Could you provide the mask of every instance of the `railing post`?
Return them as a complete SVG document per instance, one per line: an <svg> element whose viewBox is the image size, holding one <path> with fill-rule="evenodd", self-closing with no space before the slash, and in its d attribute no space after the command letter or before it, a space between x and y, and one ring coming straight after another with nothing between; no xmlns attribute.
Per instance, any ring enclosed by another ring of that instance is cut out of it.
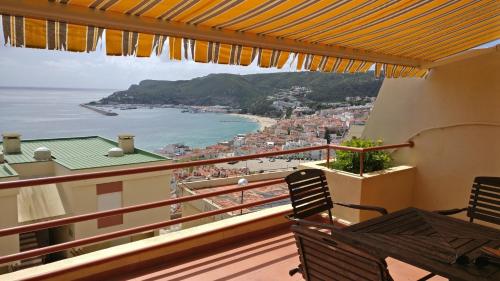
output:
<svg viewBox="0 0 500 281"><path fill-rule="evenodd" d="M326 164L327 168L330 168L330 147L327 148L326 160Z"/></svg>
<svg viewBox="0 0 500 281"><path fill-rule="evenodd" d="M243 187L248 185L248 180L246 178L242 178L238 180L238 186ZM241 195L240 204L243 205L244 201L244 190L241 190ZM240 215L244 214L243 213L243 208L241 208L240 211Z"/></svg>
<svg viewBox="0 0 500 281"><path fill-rule="evenodd" d="M363 176L364 164L364 155L365 157L364 153L366 152L362 151L361 151L359 156L360 162L360 176Z"/></svg>
<svg viewBox="0 0 500 281"><path fill-rule="evenodd" d="M241 193L241 197L240 204L243 205L244 201L244 192L242 189ZM241 208L240 211L240 215L244 214L243 213L243 208Z"/></svg>

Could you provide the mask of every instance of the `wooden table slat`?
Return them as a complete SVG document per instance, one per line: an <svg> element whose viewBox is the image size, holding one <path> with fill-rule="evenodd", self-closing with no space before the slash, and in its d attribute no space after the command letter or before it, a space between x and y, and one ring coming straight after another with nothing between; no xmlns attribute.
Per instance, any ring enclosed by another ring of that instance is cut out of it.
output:
<svg viewBox="0 0 500 281"><path fill-rule="evenodd" d="M472 239L470 238L449 238L447 239L449 244L456 249L457 249L464 246L472 241Z"/></svg>
<svg viewBox="0 0 500 281"><path fill-rule="evenodd" d="M436 233L434 229L427 224L420 224L411 229L409 229L400 233L400 234L405 235L418 235L429 236L433 234L434 233Z"/></svg>
<svg viewBox="0 0 500 281"><path fill-rule="evenodd" d="M385 233L396 234L400 234L411 229L414 229L422 225L425 225L422 220L422 219L417 216L416 216L404 221L400 221L400 222L394 225L392 225L392 229L388 229ZM428 229L431 226L427 225Z"/></svg>
<svg viewBox="0 0 500 281"><path fill-rule="evenodd" d="M500 231L492 232L493 229L489 229L486 231L484 226L463 221L450 217L442 216L448 219L443 220L442 218L432 216L427 217L427 221L433 225L434 229L442 233L446 233L452 237L463 238L490 239L500 239Z"/></svg>
<svg viewBox="0 0 500 281"><path fill-rule="evenodd" d="M419 247L423 247L422 251L426 250L433 251L431 250L437 251L451 257L456 258L456 252L454 248L449 244L445 241L435 241L435 239L429 236L426 240L424 237L418 237L416 240L415 237L410 236L406 236L400 235L402 236L394 237L395 241L401 240L411 244L412 243Z"/></svg>
<svg viewBox="0 0 500 281"><path fill-rule="evenodd" d="M396 225L398 222L415 217L415 214L409 213L401 213L403 214L396 216L392 215L396 213L392 213L385 216L392 216L390 219L386 220L378 221L383 218L383 216L374 218L367 221L350 226L349 228L353 228L353 229L365 232L371 232L376 231L381 228L385 228L388 226L392 225Z"/></svg>
<svg viewBox="0 0 500 281"><path fill-rule="evenodd" d="M391 247L391 245L397 244L397 248L404 251L410 252L415 255L419 255L429 253L429 249L427 249L421 245L416 241L413 241L412 243L403 240L398 237L389 237L379 234L366 234L372 237L368 238L374 242L379 243L378 247ZM432 251L432 255L427 255L429 259L445 261L449 263L455 260L456 257L453 251L449 251L445 253L438 251Z"/></svg>
<svg viewBox="0 0 500 281"><path fill-rule="evenodd" d="M485 245L493 241L491 240L472 240L472 241L456 249L457 253L459 256L463 255L467 255L473 253L471 252L476 251Z"/></svg>

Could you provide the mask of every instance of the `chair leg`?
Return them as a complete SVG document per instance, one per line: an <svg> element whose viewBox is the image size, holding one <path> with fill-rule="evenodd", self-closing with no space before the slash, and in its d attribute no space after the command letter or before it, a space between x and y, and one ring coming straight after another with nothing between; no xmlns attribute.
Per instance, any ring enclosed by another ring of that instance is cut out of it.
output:
<svg viewBox="0 0 500 281"><path fill-rule="evenodd" d="M390 274L388 270L388 269L385 270L386 276L387 281L394 281L394 280Z"/></svg>
<svg viewBox="0 0 500 281"><path fill-rule="evenodd" d="M330 222L332 225L333 227L334 223L333 218L331 210L328 210L328 213Z"/></svg>
<svg viewBox="0 0 500 281"><path fill-rule="evenodd" d="M418 281L424 281L429 279L435 276L435 275L434 273L430 273L425 276L417 280Z"/></svg>
<svg viewBox="0 0 500 281"><path fill-rule="evenodd" d="M289 275L292 276L302 271L302 269L300 263L297 267L290 270L289 271Z"/></svg>

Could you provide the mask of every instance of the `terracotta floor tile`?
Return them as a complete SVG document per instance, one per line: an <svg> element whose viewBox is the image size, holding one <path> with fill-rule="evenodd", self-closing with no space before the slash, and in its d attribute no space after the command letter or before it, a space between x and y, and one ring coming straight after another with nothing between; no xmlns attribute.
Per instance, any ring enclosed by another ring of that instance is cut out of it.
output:
<svg viewBox="0 0 500 281"><path fill-rule="evenodd" d="M123 280L201 280L205 281L212 280L295 280L302 280L299 274L292 278L288 276L288 270L297 266L299 262L294 242L293 236L287 231L285 231L260 239L245 241L236 245L219 249L210 252L202 253L194 259L182 261L182 263L172 264L154 268L146 269L141 272L137 272L132 276L124 276L116 279ZM270 278L271 275L274 279Z"/></svg>
<svg viewBox="0 0 500 281"><path fill-rule="evenodd" d="M386 259L388 265L389 271L391 275L395 281L414 281L426 276L429 272L402 262L398 260L391 258ZM437 281L443 281L448 279L438 276L436 276L428 280Z"/></svg>
<svg viewBox="0 0 500 281"><path fill-rule="evenodd" d="M156 280L181 281L210 281L214 280L221 281L233 280L240 281L261 281L284 280L288 281L303 280L299 273L292 277L288 276L288 271L300 264L293 236L287 229L279 232L265 236L258 237L207 252L191 257L187 257L174 263L170 263L159 267L149 268L124 276L119 276L115 280L136 280L151 281ZM387 258L389 270L395 281L411 281L416 280L426 275L425 271L393 259ZM440 277L430 279L435 281L448 280Z"/></svg>

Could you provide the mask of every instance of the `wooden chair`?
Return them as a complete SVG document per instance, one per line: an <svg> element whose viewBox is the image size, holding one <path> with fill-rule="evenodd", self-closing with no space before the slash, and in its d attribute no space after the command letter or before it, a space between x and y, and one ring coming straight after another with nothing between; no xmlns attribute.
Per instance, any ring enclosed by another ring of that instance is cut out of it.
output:
<svg viewBox="0 0 500 281"><path fill-rule="evenodd" d="M331 226L323 224L324 227L330 228L331 235L325 233L315 229L308 228L307 225L301 223L292 226L292 230L294 234L300 258L301 263L298 268L290 271L290 276L299 271L305 280L309 281L324 280L356 280L373 281L371 280L389 281L393 280L388 270L385 260L370 254L365 251L353 247L343 241L342 235L338 235L341 231L335 229Z"/></svg>
<svg viewBox="0 0 500 281"><path fill-rule="evenodd" d="M468 207L459 209L441 210L435 212L445 215L451 215L466 211L470 222L474 222L474 219L481 220L483 221L500 225L500 177L476 177L472 186L471 194L469 198L469 203Z"/></svg>
<svg viewBox="0 0 500 281"><path fill-rule="evenodd" d="M362 210L367 210L376 211L382 214L382 215L387 214L387 210L380 207L333 202L330 194L325 175L323 170L317 169L303 169L290 174L285 179L288 185L289 193L293 210L293 216L287 218L294 220L303 219L325 212L328 212L330 222L333 226L333 221L331 209L336 205Z"/></svg>

